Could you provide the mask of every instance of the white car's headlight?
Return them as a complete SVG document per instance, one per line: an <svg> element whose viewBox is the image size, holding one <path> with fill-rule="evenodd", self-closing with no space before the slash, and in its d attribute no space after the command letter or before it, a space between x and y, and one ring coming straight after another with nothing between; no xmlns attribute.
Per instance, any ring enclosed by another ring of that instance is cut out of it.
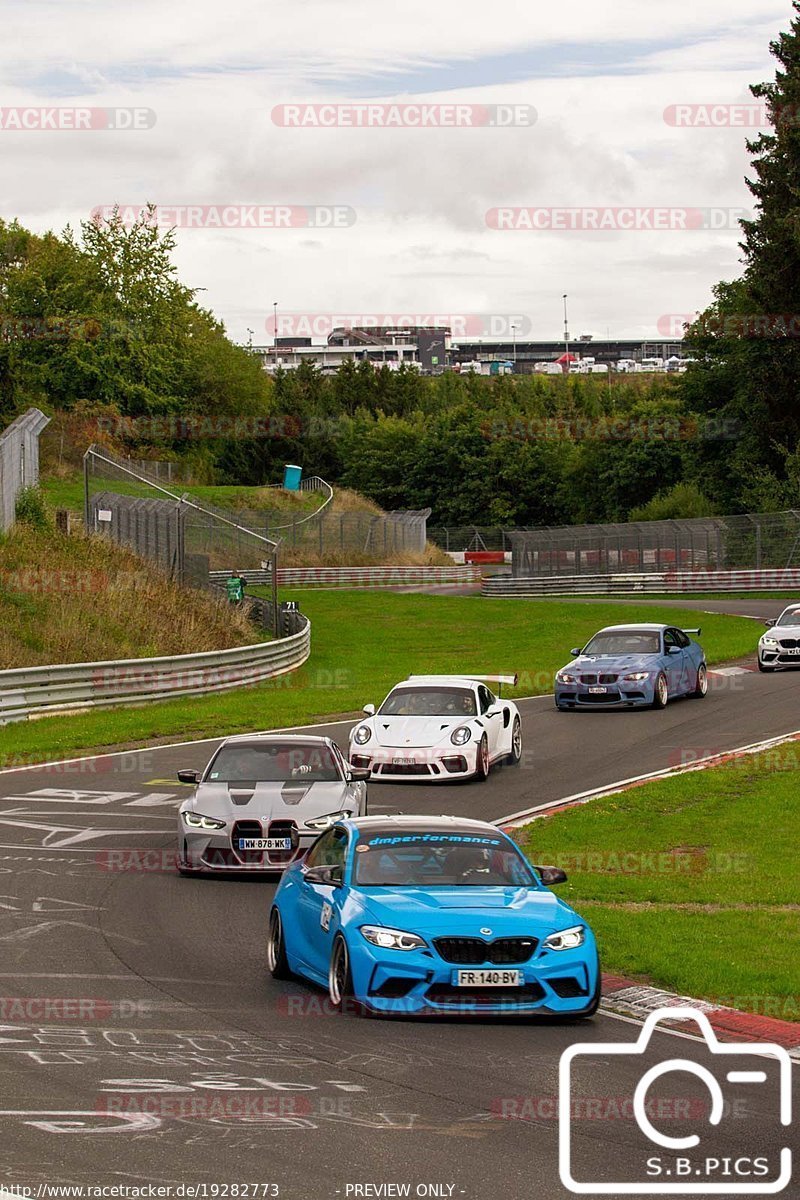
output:
<svg viewBox="0 0 800 1200"><path fill-rule="evenodd" d="M199 828L207 830L221 829L225 828L225 822L202 814L187 810L182 813L185 824L193 828Z"/></svg>
<svg viewBox="0 0 800 1200"><path fill-rule="evenodd" d="M457 746L463 746L471 739L471 732L469 728L465 726L460 726L453 731L451 735L451 743Z"/></svg>
<svg viewBox="0 0 800 1200"><path fill-rule="evenodd" d="M338 821L351 815L350 810L342 810L308 820L304 822L305 827L316 830L322 830L326 829Z"/></svg>
<svg viewBox="0 0 800 1200"><path fill-rule="evenodd" d="M360 725L355 731L353 735L354 742L358 745L365 745L370 739L373 733L368 725Z"/></svg>
<svg viewBox="0 0 800 1200"><path fill-rule="evenodd" d="M425 940L416 934L391 928L371 925L365 925L360 928L361 935L370 943L381 948L408 951L427 947Z"/></svg>
<svg viewBox="0 0 800 1200"><path fill-rule="evenodd" d="M557 672L556 678L557 682L561 683L572 684L577 682L576 676L575 676L566 672Z"/></svg>
<svg viewBox="0 0 800 1200"><path fill-rule="evenodd" d="M763 636L761 639L761 644L764 646L770 646L775 647L778 645L778 641L775 637L769 636Z"/></svg>
<svg viewBox="0 0 800 1200"><path fill-rule="evenodd" d="M542 949L560 951L577 949L585 942L585 927L580 925L550 934L544 941Z"/></svg>
<svg viewBox="0 0 800 1200"><path fill-rule="evenodd" d="M624 675L623 677L623 681L639 682L649 678L650 672L646 671L640 671Z"/></svg>

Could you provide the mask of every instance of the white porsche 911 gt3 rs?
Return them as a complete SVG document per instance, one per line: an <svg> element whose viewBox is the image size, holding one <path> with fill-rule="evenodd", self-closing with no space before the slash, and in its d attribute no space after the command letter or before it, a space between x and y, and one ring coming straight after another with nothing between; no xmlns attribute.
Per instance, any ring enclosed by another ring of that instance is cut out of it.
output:
<svg viewBox="0 0 800 1200"><path fill-rule="evenodd" d="M350 731L349 758L353 767L371 770L371 780L444 782L473 778L485 780L493 764L504 761L517 766L523 753L520 714L514 702L498 698L487 685L516 684L517 675L430 675L412 676L394 687L377 711L372 703L364 706L365 718Z"/></svg>

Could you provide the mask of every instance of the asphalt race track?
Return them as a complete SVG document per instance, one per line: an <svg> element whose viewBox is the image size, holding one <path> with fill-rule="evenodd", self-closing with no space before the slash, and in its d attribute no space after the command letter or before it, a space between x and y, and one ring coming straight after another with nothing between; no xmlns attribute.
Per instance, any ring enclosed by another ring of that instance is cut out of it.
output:
<svg viewBox="0 0 800 1200"><path fill-rule="evenodd" d="M574 1042L632 1044L640 1027L604 1012L584 1024L371 1020L329 1013L323 994L301 984L275 984L264 972L265 917L274 885L265 879L181 879L171 868L176 806L184 793L174 771L204 765L213 743L198 743L0 774L0 1111L0 1186L51 1184L276 1184L252 1194L316 1198L395 1195L554 1200L570 1194L558 1180L559 1055ZM372 785L371 811L450 812L491 819L674 763L800 729L800 674L741 673L716 676L707 700L675 702L664 712L558 714L547 696L523 702L525 750L522 766L494 771L487 783L452 787ZM645 1055L616 1056L604 1049L576 1062L572 1128L574 1172L582 1180L644 1182L643 1165L655 1152L672 1171L676 1153L646 1143L625 1106L646 1066L674 1057L708 1065L704 1042L657 1031ZM767 1100L752 1083L725 1083L726 1118L717 1130L707 1126L707 1090L694 1075L674 1072L655 1084L661 1127L675 1136L701 1133L703 1151L721 1159L766 1156L772 1165L789 1136L777 1122L774 1091ZM329 727L344 745L348 724ZM387 1184L410 1191L357 1190Z"/></svg>

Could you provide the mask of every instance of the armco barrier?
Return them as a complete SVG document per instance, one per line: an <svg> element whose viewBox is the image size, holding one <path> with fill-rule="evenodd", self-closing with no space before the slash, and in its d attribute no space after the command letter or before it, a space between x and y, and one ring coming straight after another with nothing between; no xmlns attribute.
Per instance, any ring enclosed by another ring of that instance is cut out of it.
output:
<svg viewBox="0 0 800 1200"><path fill-rule="evenodd" d="M438 586L472 584L480 583L482 573L479 566L420 566L314 567L278 568L278 585L283 587L362 588L432 585ZM269 583L269 573L265 571L250 571L244 570L240 573L248 584ZM219 584L233 572L227 571L211 571L211 581Z"/></svg>
<svg viewBox="0 0 800 1200"><path fill-rule="evenodd" d="M302 626L298 633L277 640L223 650L177 656L36 667L0 671L0 724L53 713L68 712L120 704L133 704L226 690L258 683L296 669L309 658L311 628L308 619L297 614Z"/></svg>
<svg viewBox="0 0 800 1200"><path fill-rule="evenodd" d="M719 592L800 591L800 568L601 575L560 576L525 578L497 576L483 578L481 587L482 595L490 597L520 597L594 595L715 593Z"/></svg>

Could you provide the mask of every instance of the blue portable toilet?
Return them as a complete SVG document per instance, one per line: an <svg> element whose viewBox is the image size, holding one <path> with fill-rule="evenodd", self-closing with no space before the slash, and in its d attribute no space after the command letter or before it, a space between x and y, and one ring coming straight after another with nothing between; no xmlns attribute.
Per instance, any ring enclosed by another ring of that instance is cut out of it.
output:
<svg viewBox="0 0 800 1200"><path fill-rule="evenodd" d="M286 490L299 490L302 477L302 467L291 464L285 464L283 485Z"/></svg>

